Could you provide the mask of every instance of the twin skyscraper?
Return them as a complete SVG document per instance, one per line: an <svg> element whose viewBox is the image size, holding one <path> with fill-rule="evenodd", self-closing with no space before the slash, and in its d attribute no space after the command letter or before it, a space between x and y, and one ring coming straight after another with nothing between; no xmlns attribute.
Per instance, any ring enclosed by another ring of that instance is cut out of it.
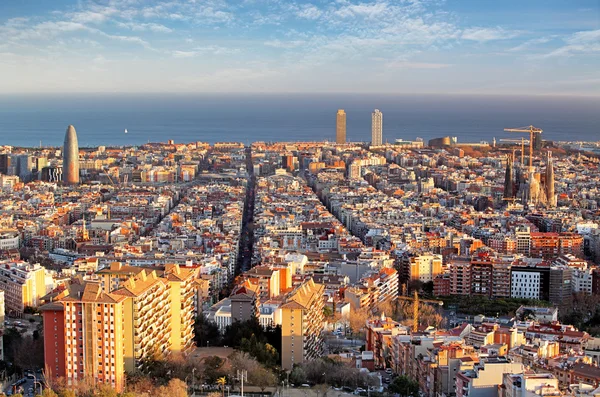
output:
<svg viewBox="0 0 600 397"><path fill-rule="evenodd" d="M379 109L375 109L372 113L372 133L371 146L378 146L382 145L383 119L383 113ZM336 120L336 144L342 144L346 143L346 114L343 109L339 109L337 113Z"/></svg>

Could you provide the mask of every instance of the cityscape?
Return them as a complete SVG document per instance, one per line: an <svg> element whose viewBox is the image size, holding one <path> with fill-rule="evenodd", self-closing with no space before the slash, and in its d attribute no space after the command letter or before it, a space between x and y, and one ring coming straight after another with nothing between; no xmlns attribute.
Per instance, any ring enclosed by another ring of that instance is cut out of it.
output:
<svg viewBox="0 0 600 397"><path fill-rule="evenodd" d="M31 0L2 0L0 8L0 397L600 397L600 3L596 0Z"/></svg>
<svg viewBox="0 0 600 397"><path fill-rule="evenodd" d="M3 311L3 390L9 395L180 395L239 394L284 396L307 393L344 395L477 396L507 396L511 393L565 396L595 396L600 388L600 219L598 181L600 155L592 147L545 140L541 127L506 128L522 137L462 144L456 137L387 141L381 110L372 111L371 142L355 143L346 141L346 111L340 108L335 115L335 134L321 142L188 143L152 142L135 147L79 147L76 127L68 125L62 147L25 148L1 146L0 183L2 190L0 297Z"/></svg>

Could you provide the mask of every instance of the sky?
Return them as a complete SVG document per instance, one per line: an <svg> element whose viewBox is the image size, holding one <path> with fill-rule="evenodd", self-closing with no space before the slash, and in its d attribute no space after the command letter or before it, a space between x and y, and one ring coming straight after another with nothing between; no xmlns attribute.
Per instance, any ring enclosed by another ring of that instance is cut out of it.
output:
<svg viewBox="0 0 600 397"><path fill-rule="evenodd" d="M102 92L155 93L322 93L449 94L562 95L600 96L600 0L285 0L0 0L0 93L89 93Z"/></svg>

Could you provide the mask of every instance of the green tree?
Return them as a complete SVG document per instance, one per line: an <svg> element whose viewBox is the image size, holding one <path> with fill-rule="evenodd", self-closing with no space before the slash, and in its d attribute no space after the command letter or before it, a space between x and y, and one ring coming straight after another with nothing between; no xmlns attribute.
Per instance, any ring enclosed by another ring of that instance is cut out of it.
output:
<svg viewBox="0 0 600 397"><path fill-rule="evenodd" d="M225 361L217 356L210 356L205 359L204 362L205 367L204 372L205 377L207 382L210 384L214 383L217 379L225 375L226 375L223 368Z"/></svg>
<svg viewBox="0 0 600 397"><path fill-rule="evenodd" d="M412 379L406 376L402 375L395 378L393 382L389 385L388 390L393 393L399 394L402 396L419 397L419 384Z"/></svg>
<svg viewBox="0 0 600 397"><path fill-rule="evenodd" d="M196 319L194 326L194 335L195 341L197 346L201 347L212 346L221 346L222 344L221 335L218 326L212 322L207 320L204 315L199 315Z"/></svg>

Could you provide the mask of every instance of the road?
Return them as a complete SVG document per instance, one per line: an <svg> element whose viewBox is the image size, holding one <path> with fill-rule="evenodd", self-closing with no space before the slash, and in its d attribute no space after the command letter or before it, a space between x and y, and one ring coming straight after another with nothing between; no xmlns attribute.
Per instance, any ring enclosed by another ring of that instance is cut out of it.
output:
<svg viewBox="0 0 600 397"><path fill-rule="evenodd" d="M246 150L246 169L249 176L248 181L245 200L242 224L242 228L240 236L238 261L238 265L236 271L236 275L249 270L251 267L251 263L253 251L254 236L252 231L254 209L255 191L255 185L256 179L254 175L251 153L251 149L249 146Z"/></svg>

